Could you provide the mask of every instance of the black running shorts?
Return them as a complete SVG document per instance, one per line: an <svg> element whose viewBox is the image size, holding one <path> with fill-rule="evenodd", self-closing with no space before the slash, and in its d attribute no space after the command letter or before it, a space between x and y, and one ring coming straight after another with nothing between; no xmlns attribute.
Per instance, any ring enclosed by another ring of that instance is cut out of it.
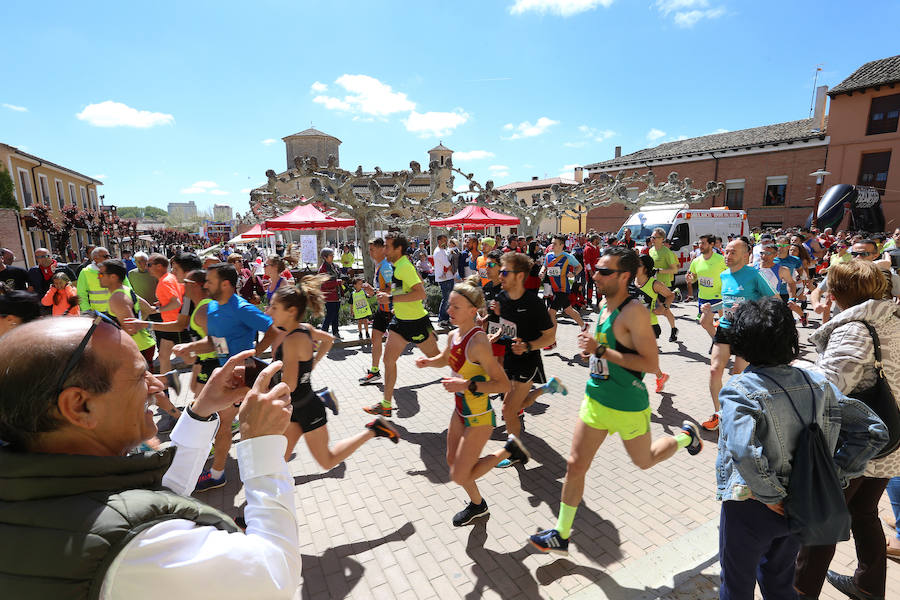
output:
<svg viewBox="0 0 900 600"><path fill-rule="evenodd" d="M503 366L508 378L512 381L525 382L531 381L538 384L546 383L546 378L544 372L540 351L527 352L521 355L516 355L509 349L504 358Z"/></svg>
<svg viewBox="0 0 900 600"><path fill-rule="evenodd" d="M290 421L298 424L305 434L326 425L327 421L325 407L319 398L315 393L311 393L302 400L291 402L292 410Z"/></svg>
<svg viewBox="0 0 900 600"><path fill-rule="evenodd" d="M547 308L559 311L571 306L571 302L567 293L559 292L552 297L546 299Z"/></svg>
<svg viewBox="0 0 900 600"><path fill-rule="evenodd" d="M416 344L420 344L426 341L433 332L433 328L427 315L419 319L411 320L401 320L394 317L391 321L388 327L389 331L395 332L401 336L407 341Z"/></svg>
<svg viewBox="0 0 900 600"><path fill-rule="evenodd" d="M713 342L717 344L721 344L730 345L731 343L729 330L727 328L723 329L721 326L717 326L715 334L713 338Z"/></svg>
<svg viewBox="0 0 900 600"><path fill-rule="evenodd" d="M392 313L386 311L376 310L372 318L372 329L383 332L387 332L392 318Z"/></svg>

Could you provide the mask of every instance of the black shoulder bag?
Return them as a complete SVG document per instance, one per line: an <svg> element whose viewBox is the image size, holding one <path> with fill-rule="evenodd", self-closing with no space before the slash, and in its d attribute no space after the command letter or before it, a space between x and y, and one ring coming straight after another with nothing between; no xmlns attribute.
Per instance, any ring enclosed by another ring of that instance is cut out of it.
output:
<svg viewBox="0 0 900 600"><path fill-rule="evenodd" d="M805 422L792 399L783 386L765 373L755 373L770 380L784 392L797 417L804 426L797 438L791 463L792 469L788 485L787 496L784 502L785 513L791 530L804 545L830 545L849 539L851 519L833 458L833 454L828 448L823 433L816 420L816 397L815 392L805 372L799 369L809 387L812 401L812 411L809 423Z"/></svg>
<svg viewBox="0 0 900 600"><path fill-rule="evenodd" d="M875 361L876 382L873 386L865 390L846 394L864 403L883 421L888 431L889 441L873 458L882 458L894 452L900 445L900 409L894 397L884 372L879 337L874 327L866 321L859 320L868 330L872 338Z"/></svg>

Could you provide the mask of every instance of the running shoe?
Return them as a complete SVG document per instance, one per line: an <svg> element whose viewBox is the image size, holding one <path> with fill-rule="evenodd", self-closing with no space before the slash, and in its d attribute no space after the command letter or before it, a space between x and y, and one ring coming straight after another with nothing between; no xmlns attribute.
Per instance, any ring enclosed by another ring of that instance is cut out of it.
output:
<svg viewBox="0 0 900 600"><path fill-rule="evenodd" d="M210 470L207 469L202 472L198 479L195 489L196 492L200 492L221 487L227 484L227 478L224 474L218 479L212 477Z"/></svg>
<svg viewBox="0 0 900 600"><path fill-rule="evenodd" d="M364 407L363 409L366 413L386 417L390 417L392 412L392 407L384 407L381 402L378 402L370 407Z"/></svg>
<svg viewBox="0 0 900 600"><path fill-rule="evenodd" d="M511 467L515 464L518 464L519 461L512 461L508 459L503 459L494 467L503 469Z"/></svg>
<svg viewBox="0 0 900 600"><path fill-rule="evenodd" d="M317 393L319 398L325 407L332 411L335 416L338 415L338 402L336 397L330 389L326 387L325 389Z"/></svg>
<svg viewBox="0 0 900 600"><path fill-rule="evenodd" d="M552 394L559 393L565 396L569 393L566 387L560 380L555 377L551 377L546 385L546 390Z"/></svg>
<svg viewBox="0 0 900 600"><path fill-rule="evenodd" d="M529 537L530 543L536 548L542 552L547 553L551 553L563 556L568 556L568 550L569 540L562 538L556 528L551 530L541 531Z"/></svg>
<svg viewBox="0 0 900 600"><path fill-rule="evenodd" d="M545 351L549 351L552 350L556 348L557 344L555 341L554 343L548 346L541 348Z"/></svg>
<svg viewBox="0 0 900 600"><path fill-rule="evenodd" d="M801 315L800 322L802 327L808 327L808 318L805 312Z"/></svg>
<svg viewBox="0 0 900 600"><path fill-rule="evenodd" d="M375 437L386 437L395 444L399 443L399 434L386 420L381 417L380 416L366 425L366 428L370 429L375 435Z"/></svg>
<svg viewBox="0 0 900 600"><path fill-rule="evenodd" d="M695 424L689 421L685 420L682 425L681 430L691 437L691 442L686 448L690 455L697 455L702 449L703 445L699 430Z"/></svg>
<svg viewBox="0 0 900 600"><path fill-rule="evenodd" d="M665 384L670 378L669 374L663 373L661 377L656 377L656 386L655 390L657 394L661 393L664 389Z"/></svg>
<svg viewBox="0 0 900 600"><path fill-rule="evenodd" d="M490 514L486 501L482 500L480 506L470 502L466 508L454 515L452 522L453 526L460 527L468 524L477 518L487 516Z"/></svg>
<svg viewBox="0 0 900 600"><path fill-rule="evenodd" d="M689 296L686 298L686 302L692 302L694 301L694 297L693 296Z"/></svg>
<svg viewBox="0 0 900 600"><path fill-rule="evenodd" d="M364 385L372 383L377 380L381 378L381 372L373 372L372 370L368 370L365 376L359 378L359 384Z"/></svg>
<svg viewBox="0 0 900 600"><path fill-rule="evenodd" d="M672 328L669 339L669 342L675 342L677 341L678 329L676 328Z"/></svg>
<svg viewBox="0 0 900 600"><path fill-rule="evenodd" d="M718 413L714 413L709 419L701 424L704 429L708 431L716 431L719 427L719 417Z"/></svg>
<svg viewBox="0 0 900 600"><path fill-rule="evenodd" d="M531 458L530 454L521 441L514 435L510 435L504 447L505 450L510 454L509 459L511 463L517 463L526 464Z"/></svg>

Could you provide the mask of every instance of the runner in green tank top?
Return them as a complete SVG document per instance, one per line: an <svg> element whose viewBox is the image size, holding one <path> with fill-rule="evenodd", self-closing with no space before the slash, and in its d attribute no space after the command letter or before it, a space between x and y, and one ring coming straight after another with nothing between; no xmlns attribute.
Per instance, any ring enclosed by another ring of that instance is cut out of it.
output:
<svg viewBox="0 0 900 600"><path fill-rule="evenodd" d="M117 259L109 259L98 265L98 278L102 288L109 290L109 300L106 312L117 320L125 331L132 337L148 364L148 368L152 367L155 340L149 332L142 328L133 326L128 322L133 321L139 309L137 297L131 289L123 286L126 275L124 263Z"/></svg>
<svg viewBox="0 0 900 600"><path fill-rule="evenodd" d="M651 327L649 311L629 294L629 284L638 271L639 259L634 251L622 246L615 246L605 250L597 265L594 277L598 293L606 298L594 333L583 331L578 338L583 357L590 359L590 374L574 435L561 497L561 503L556 527L530 536L530 542L541 551L567 555L569 539L576 510L583 497L585 476L599 447L610 433L619 433L632 462L641 469L647 469L673 456L679 448L686 447L691 455L696 454L703 448L697 426L685 420L679 433L652 441L650 430L650 411L647 391L642 381L643 373L656 371L658 367L658 351Z"/></svg>
<svg viewBox="0 0 900 600"><path fill-rule="evenodd" d="M639 268L634 281L638 291L636 295L644 304L650 312L651 325L657 341L661 333L661 328L658 323L658 314L664 314L665 308L670 307L675 297L674 293L667 287L656 279L653 259L647 255L641 255ZM661 393L667 380L669 379L669 375L662 372L661 367L657 366L655 393ZM662 297L661 303L658 298Z"/></svg>

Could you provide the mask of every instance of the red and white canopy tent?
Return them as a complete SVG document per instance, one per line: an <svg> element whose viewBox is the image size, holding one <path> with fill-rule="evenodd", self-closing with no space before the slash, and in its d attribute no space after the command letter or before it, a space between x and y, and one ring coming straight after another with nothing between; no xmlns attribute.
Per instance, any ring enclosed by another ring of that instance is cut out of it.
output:
<svg viewBox="0 0 900 600"><path fill-rule="evenodd" d="M311 204L298 206L283 215L265 221L265 228L271 231L314 230L339 229L355 226L355 219L336 218L324 213Z"/></svg>
<svg viewBox="0 0 900 600"><path fill-rule="evenodd" d="M233 244L237 244L251 240L275 236L274 232L264 229L262 224L256 224L245 232L231 239L226 243Z"/></svg>
<svg viewBox="0 0 900 600"><path fill-rule="evenodd" d="M469 204L453 216L443 219L431 220L429 224L434 227L458 228L465 231L482 230L489 226L516 226L520 224L520 218L496 212L484 207L473 204Z"/></svg>

